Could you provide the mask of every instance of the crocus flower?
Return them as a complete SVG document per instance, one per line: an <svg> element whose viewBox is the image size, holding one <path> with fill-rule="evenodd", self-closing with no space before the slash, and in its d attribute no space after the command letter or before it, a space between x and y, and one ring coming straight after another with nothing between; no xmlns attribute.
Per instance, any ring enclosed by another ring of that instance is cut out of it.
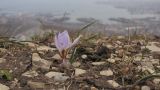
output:
<svg viewBox="0 0 160 90"><path fill-rule="evenodd" d="M78 43L79 40L81 36L77 37L72 43L71 40L67 31L65 31L61 33L57 33L59 34L55 36L55 45L58 50L60 55L63 60L63 62L66 62L67 59L66 58L67 55L69 50Z"/></svg>

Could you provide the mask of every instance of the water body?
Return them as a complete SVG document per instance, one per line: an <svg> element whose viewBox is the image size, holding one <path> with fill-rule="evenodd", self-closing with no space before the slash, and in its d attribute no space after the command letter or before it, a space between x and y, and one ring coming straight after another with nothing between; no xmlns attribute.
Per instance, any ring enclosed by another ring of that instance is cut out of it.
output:
<svg viewBox="0 0 160 90"><path fill-rule="evenodd" d="M110 21L107 19L112 18L116 18L120 17L125 18L145 17L151 16L153 15L134 15L130 14L127 10L123 9L119 9L114 7L110 5L106 5L98 4L95 2L102 1L106 1L104 0L0 0L0 9L1 14L3 12L20 13L40 13L50 13L54 14L61 15L66 12L69 13L70 13L69 16L71 19L71 21L76 21L77 18L94 18L106 23L106 22Z"/></svg>

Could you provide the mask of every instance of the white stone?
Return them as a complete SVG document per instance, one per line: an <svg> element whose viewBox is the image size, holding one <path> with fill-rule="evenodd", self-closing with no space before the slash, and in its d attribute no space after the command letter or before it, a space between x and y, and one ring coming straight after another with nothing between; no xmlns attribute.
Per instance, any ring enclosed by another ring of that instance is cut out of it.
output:
<svg viewBox="0 0 160 90"><path fill-rule="evenodd" d="M9 90L10 88L8 86L1 84L0 85L0 90Z"/></svg>
<svg viewBox="0 0 160 90"><path fill-rule="evenodd" d="M81 69L77 68L75 70L75 76L78 76L86 73L86 70Z"/></svg>
<svg viewBox="0 0 160 90"><path fill-rule="evenodd" d="M82 64L79 62L74 62L72 65L75 67L78 67Z"/></svg>
<svg viewBox="0 0 160 90"><path fill-rule="evenodd" d="M52 51L57 49L46 46L38 46L37 49L39 51L47 51L51 50Z"/></svg>
<svg viewBox="0 0 160 90"><path fill-rule="evenodd" d="M105 62L92 62L92 66L93 65L97 66L105 64Z"/></svg>
<svg viewBox="0 0 160 90"><path fill-rule="evenodd" d="M0 58L0 64L6 62L6 59L2 58Z"/></svg>
<svg viewBox="0 0 160 90"><path fill-rule="evenodd" d="M52 58L57 60L61 60L61 58L59 54L55 54Z"/></svg>
<svg viewBox="0 0 160 90"><path fill-rule="evenodd" d="M39 53L34 53L33 52L32 57L33 68L37 69L40 68L45 70L49 70L50 68L51 63L52 65L51 61L47 61L47 60L41 58L38 54Z"/></svg>
<svg viewBox="0 0 160 90"><path fill-rule="evenodd" d="M65 76L65 73L55 72L49 72L46 74L44 75L49 78L53 78L54 76L54 80L57 81L62 82L66 81L69 77L70 76Z"/></svg>
<svg viewBox="0 0 160 90"><path fill-rule="evenodd" d="M113 71L109 69L107 70L100 71L100 75L108 76L112 76L113 75Z"/></svg>
<svg viewBox="0 0 160 90"><path fill-rule="evenodd" d="M111 87L116 88L121 86L115 81L113 80L108 80L107 82Z"/></svg>
<svg viewBox="0 0 160 90"><path fill-rule="evenodd" d="M39 76L37 75L39 74L35 71L28 71L24 73L23 72L22 76L31 77Z"/></svg>
<svg viewBox="0 0 160 90"><path fill-rule="evenodd" d="M83 59L87 59L87 55L82 55L81 58Z"/></svg>
<svg viewBox="0 0 160 90"><path fill-rule="evenodd" d="M115 63L115 59L113 59L110 58L106 60L111 63Z"/></svg>
<svg viewBox="0 0 160 90"><path fill-rule="evenodd" d="M143 86L142 85L141 90L151 90L149 86Z"/></svg>
<svg viewBox="0 0 160 90"><path fill-rule="evenodd" d="M160 84L160 79L158 78L154 79L153 78L153 83L158 84Z"/></svg>
<svg viewBox="0 0 160 90"><path fill-rule="evenodd" d="M41 89L45 88L45 83L39 82L28 81L27 83L31 88L36 89Z"/></svg>

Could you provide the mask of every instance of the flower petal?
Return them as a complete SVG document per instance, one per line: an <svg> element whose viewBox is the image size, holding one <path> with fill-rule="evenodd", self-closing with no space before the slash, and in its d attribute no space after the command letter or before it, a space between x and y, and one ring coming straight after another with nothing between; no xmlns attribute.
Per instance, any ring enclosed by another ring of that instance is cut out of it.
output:
<svg viewBox="0 0 160 90"><path fill-rule="evenodd" d="M81 35L77 37L70 46L71 47L72 47L77 44L79 40L82 36L83 35Z"/></svg>
<svg viewBox="0 0 160 90"><path fill-rule="evenodd" d="M58 40L60 45L62 49L66 49L69 48L71 42L70 39L69 35L67 31L65 31L61 33L58 35Z"/></svg>
<svg viewBox="0 0 160 90"><path fill-rule="evenodd" d="M58 36L56 34L55 37L55 45L56 47L59 51L60 53L62 50L62 49L60 45L58 40Z"/></svg>

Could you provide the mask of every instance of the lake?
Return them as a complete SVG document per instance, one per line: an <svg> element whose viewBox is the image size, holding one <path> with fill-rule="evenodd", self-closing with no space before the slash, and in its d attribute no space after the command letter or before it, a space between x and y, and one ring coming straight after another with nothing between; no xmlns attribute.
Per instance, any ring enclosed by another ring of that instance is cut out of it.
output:
<svg viewBox="0 0 160 90"><path fill-rule="evenodd" d="M13 13L30 13L34 14L41 13L47 14L48 13L59 16L62 16L65 12L68 13L69 13L69 17L71 18L71 21L76 21L77 18L94 18L99 20L105 23L109 21L108 19L111 18L116 18L120 17L125 18L133 18L138 17L136 18L152 16L153 15L134 15L130 14L127 10L123 9L119 9L107 4L105 5L99 4L96 2L104 1L106 0L0 0L0 12L2 13L6 12Z"/></svg>

